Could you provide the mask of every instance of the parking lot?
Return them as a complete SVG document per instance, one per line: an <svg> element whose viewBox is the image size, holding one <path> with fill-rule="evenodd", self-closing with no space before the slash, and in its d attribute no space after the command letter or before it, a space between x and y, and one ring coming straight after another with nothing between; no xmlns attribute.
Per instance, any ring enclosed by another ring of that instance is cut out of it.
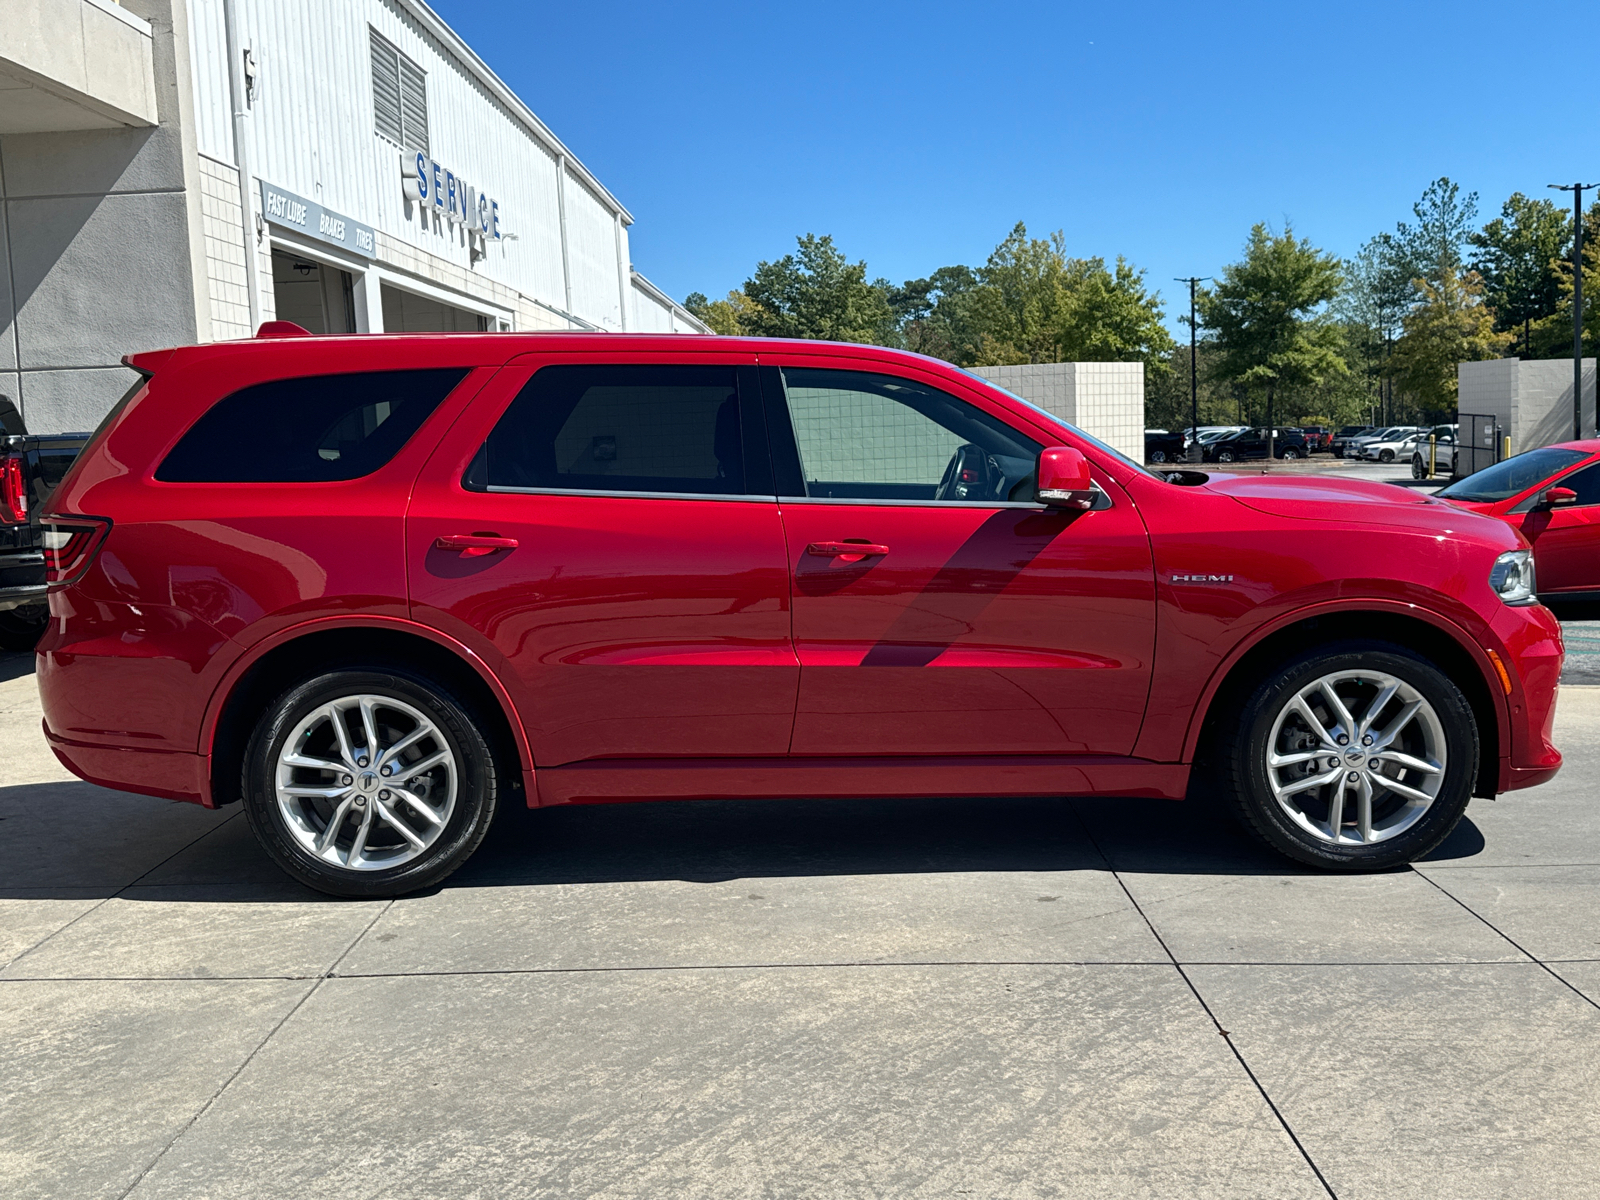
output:
<svg viewBox="0 0 1600 1200"><path fill-rule="evenodd" d="M1475 805L1449 842L1418 868L1369 877L1320 877L1256 847L1207 806L1143 801L707 802L504 812L482 852L437 892L393 902L340 903L297 889L257 851L241 815L105 791L69 778L44 748L30 659L0 657L0 1162L7 1197L878 1196L1541 1197L1591 1195L1600 1184L1600 811L1591 782L1600 763L1600 687L1564 686L1556 731L1568 766L1550 785Z"/></svg>

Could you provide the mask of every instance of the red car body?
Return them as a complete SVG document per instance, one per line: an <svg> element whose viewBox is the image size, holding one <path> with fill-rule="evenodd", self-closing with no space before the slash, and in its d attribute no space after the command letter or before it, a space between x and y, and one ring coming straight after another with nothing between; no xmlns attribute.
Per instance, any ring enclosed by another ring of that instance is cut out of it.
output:
<svg viewBox="0 0 1600 1200"><path fill-rule="evenodd" d="M1443 496L1446 500L1460 508L1501 519L1519 531L1533 548L1539 595L1550 597L1600 597L1600 503L1595 491L1600 490L1600 438L1558 443L1547 449L1572 452L1572 460L1549 472L1533 472L1539 477L1502 499L1486 502ZM1559 506L1540 505L1539 499L1549 488L1569 487L1578 492L1575 503Z"/></svg>
<svg viewBox="0 0 1600 1200"><path fill-rule="evenodd" d="M1524 544L1513 528L1385 485L1235 475L1178 487L982 380L944 362L871 347L713 338L501 334L262 339L137 355L129 362L150 377L111 417L53 496L51 520L102 517L101 540L61 549L38 666L48 743L74 773L105 786L215 806L237 798L242 742L258 712L262 674L359 638L461 673L498 711L530 805L660 798L796 796L1081 795L1182 798L1215 700L1252 656L1352 628L1429 649L1473 703L1482 737L1479 795L1545 781L1562 761L1549 739L1562 652L1559 626L1542 606L1504 604L1487 582L1495 556ZM463 471L517 391L541 366L574 362L818 366L882 372L944 390L1042 444L1079 448L1109 505L1076 518L1033 505L796 502L550 495L540 502L463 489ZM262 485L158 482L155 470L183 433L221 397L259 380L398 367L461 367L467 375L385 466L354 481ZM465 553L481 538L519 547L507 553ZM855 539L868 554L826 548Z"/></svg>

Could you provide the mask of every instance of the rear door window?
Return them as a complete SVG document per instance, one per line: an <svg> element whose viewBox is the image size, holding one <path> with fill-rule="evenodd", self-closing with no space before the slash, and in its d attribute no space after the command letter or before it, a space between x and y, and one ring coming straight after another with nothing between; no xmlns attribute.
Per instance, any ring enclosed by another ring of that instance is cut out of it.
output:
<svg viewBox="0 0 1600 1200"><path fill-rule="evenodd" d="M189 429L159 467L154 477L161 482L272 483L346 481L370 474L388 463L468 372L467 367L307 376L252 385L222 398Z"/></svg>
<svg viewBox="0 0 1600 1200"><path fill-rule="evenodd" d="M718 365L550 365L537 371L509 405L469 467L463 484L470 490L584 492L630 495L774 496L753 368Z"/></svg>

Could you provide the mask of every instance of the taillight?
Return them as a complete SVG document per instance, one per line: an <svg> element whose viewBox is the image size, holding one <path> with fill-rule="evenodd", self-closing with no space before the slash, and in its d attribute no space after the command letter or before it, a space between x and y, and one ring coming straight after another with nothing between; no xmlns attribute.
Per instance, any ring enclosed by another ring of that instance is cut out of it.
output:
<svg viewBox="0 0 1600 1200"><path fill-rule="evenodd" d="M111 526L109 519L90 517L54 518L41 523L43 551L47 586L58 587L75 582L88 568Z"/></svg>
<svg viewBox="0 0 1600 1200"><path fill-rule="evenodd" d="M0 458L0 523L11 524L26 523L28 515L28 506L22 459L14 454Z"/></svg>

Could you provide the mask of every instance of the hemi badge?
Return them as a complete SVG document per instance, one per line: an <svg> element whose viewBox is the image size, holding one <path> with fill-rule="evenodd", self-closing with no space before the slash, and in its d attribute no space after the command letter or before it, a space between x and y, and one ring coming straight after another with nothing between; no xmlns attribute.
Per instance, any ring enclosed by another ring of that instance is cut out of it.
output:
<svg viewBox="0 0 1600 1200"><path fill-rule="evenodd" d="M1234 576L1230 574L1176 574L1172 576L1172 583L1230 583L1234 581Z"/></svg>

